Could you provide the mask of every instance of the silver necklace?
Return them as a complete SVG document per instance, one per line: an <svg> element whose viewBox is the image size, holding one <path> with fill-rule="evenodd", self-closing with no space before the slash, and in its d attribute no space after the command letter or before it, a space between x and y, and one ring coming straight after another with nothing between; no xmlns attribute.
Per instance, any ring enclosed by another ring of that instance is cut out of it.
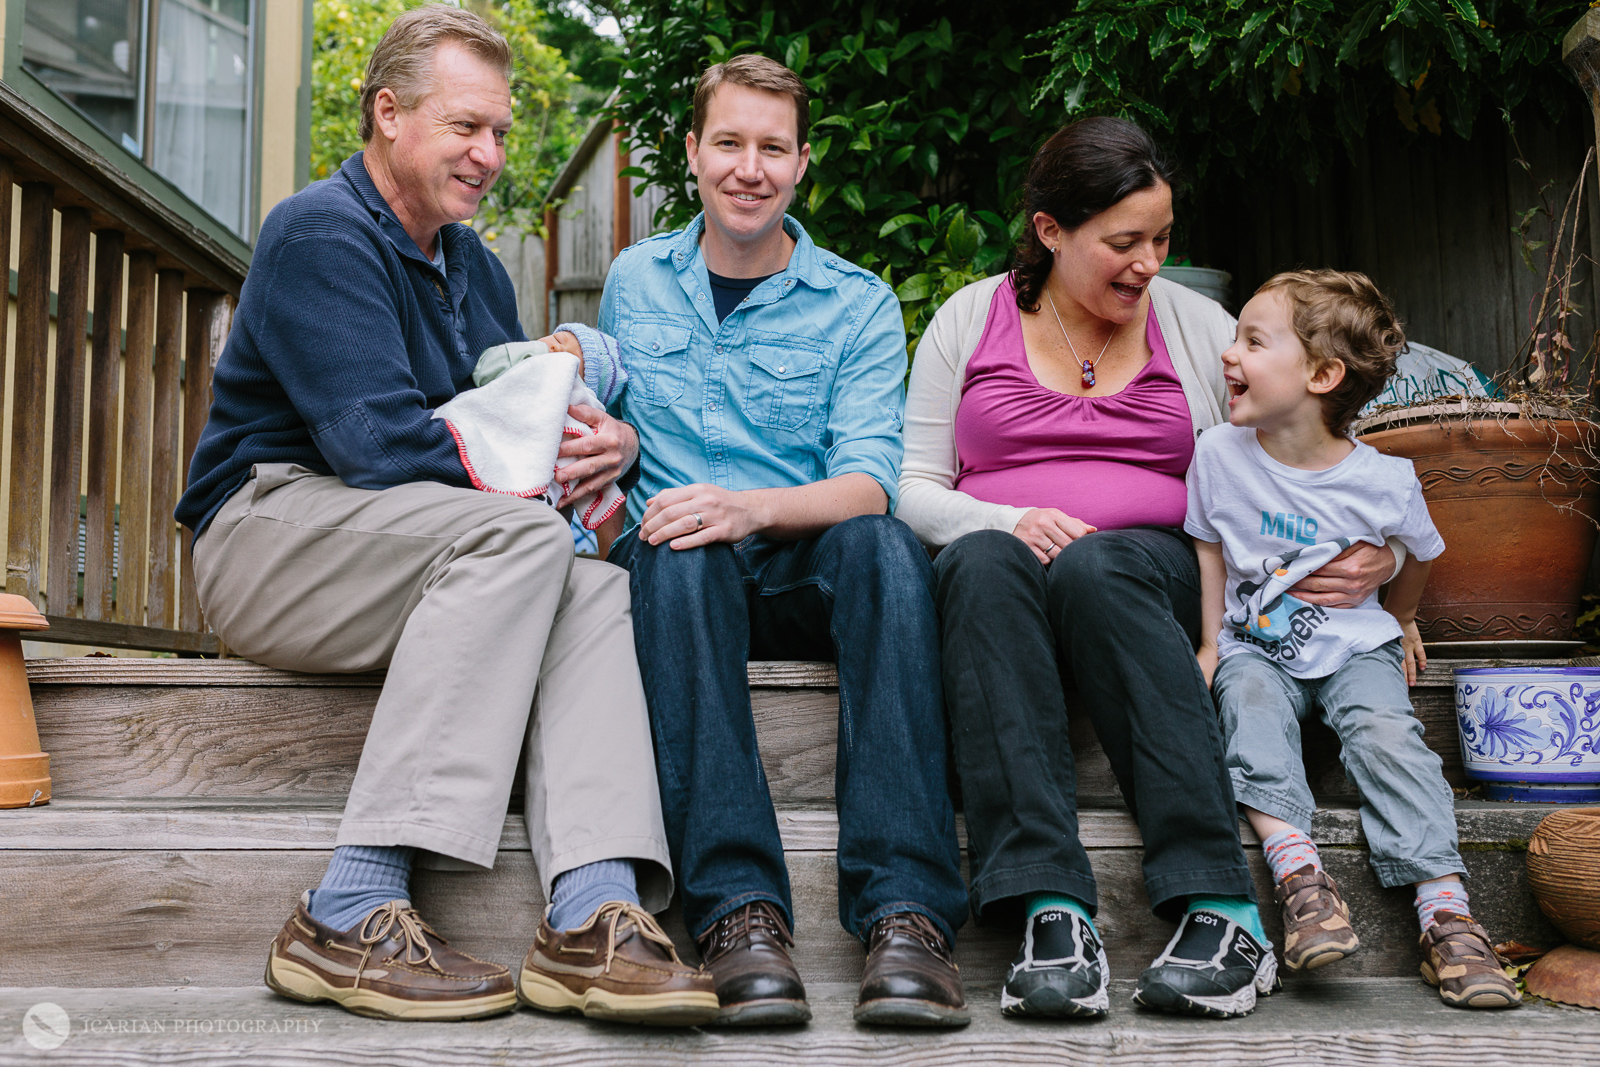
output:
<svg viewBox="0 0 1600 1067"><path fill-rule="evenodd" d="M1119 325L1115 323L1101 352L1092 363L1079 357L1060 317L1051 295L1046 288L1046 295L1063 335L1075 360L1080 363L1083 388L1088 389L1096 385L1095 368L1108 349Z"/></svg>

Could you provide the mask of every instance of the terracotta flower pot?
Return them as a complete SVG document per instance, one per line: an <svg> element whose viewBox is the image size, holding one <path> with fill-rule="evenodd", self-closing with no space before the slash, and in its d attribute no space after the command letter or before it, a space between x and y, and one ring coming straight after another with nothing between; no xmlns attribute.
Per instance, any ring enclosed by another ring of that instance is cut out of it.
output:
<svg viewBox="0 0 1600 1067"><path fill-rule="evenodd" d="M1513 405L1496 405L1473 409L1473 417L1441 417L1447 406L1396 411L1365 422L1372 428L1360 438L1380 451L1413 460L1432 516L1445 541L1447 551L1435 562L1416 617L1424 641L1563 641L1571 636L1596 538L1594 521L1600 502L1600 481L1580 442L1600 442L1600 425L1570 420L1521 417Z"/></svg>
<svg viewBox="0 0 1600 1067"><path fill-rule="evenodd" d="M18 631L48 629L48 623L25 597L0 593L0 808L25 807L47 802L50 798L49 756L41 752Z"/></svg>
<svg viewBox="0 0 1600 1067"><path fill-rule="evenodd" d="M1570 942L1591 949L1600 949L1600 808L1573 808L1554 812L1540 823L1529 842L1526 859L1530 886L1541 910Z"/></svg>

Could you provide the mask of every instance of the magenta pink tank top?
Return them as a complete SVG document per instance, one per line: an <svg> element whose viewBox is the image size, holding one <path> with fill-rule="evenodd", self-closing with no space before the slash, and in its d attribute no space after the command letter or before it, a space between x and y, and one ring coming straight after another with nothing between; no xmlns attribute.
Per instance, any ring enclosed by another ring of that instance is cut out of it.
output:
<svg viewBox="0 0 1600 1067"><path fill-rule="evenodd" d="M1147 315L1147 340L1154 355L1125 388L1110 396L1080 397L1056 392L1040 384L1028 364L1013 286L1008 277L995 292L980 341L968 363L954 429L959 471L953 487L980 500L1028 508L1054 508L1103 530L1145 525L1182 527L1187 505L1184 478L1194 452L1194 434L1189 407L1154 314Z"/></svg>

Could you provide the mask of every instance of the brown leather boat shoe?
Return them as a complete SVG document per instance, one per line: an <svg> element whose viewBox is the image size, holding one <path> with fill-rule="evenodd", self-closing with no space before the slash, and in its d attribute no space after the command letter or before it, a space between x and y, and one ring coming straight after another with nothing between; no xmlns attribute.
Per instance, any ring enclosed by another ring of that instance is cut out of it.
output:
<svg viewBox="0 0 1600 1067"><path fill-rule="evenodd" d="M1480 1009L1516 1008L1521 1005L1521 995L1513 981L1505 974L1502 963L1483 927L1469 917L1441 910L1435 916L1435 922L1422 933L1420 941L1424 956L1420 969L1426 981L1439 989L1441 999L1449 1006Z"/></svg>
<svg viewBox="0 0 1600 1067"><path fill-rule="evenodd" d="M596 1019L664 1026L697 1026L714 1020L720 1008L710 974L681 962L671 940L649 913L632 902L613 901L603 904L580 928L558 932L548 924L548 908L523 965L517 991L519 999L533 1008L555 1013L576 1012Z"/></svg>
<svg viewBox="0 0 1600 1067"><path fill-rule="evenodd" d="M266 985L277 993L301 1001L332 1001L355 1014L389 1019L434 1021L474 1019L514 1010L517 995L508 969L453 950L418 914L406 900L394 900L370 912L361 923L342 933L310 917L304 896L271 945L265 976Z"/></svg>
<svg viewBox="0 0 1600 1067"><path fill-rule="evenodd" d="M970 1021L959 972L944 935L927 916L916 912L903 912L887 916L873 925L868 940L869 953L853 1018L859 1023L877 1025L965 1027Z"/></svg>
<svg viewBox="0 0 1600 1067"><path fill-rule="evenodd" d="M1274 888L1274 896L1280 907L1285 930L1283 959L1286 968L1292 972L1315 969L1352 955L1359 948L1359 940L1350 922L1348 909L1331 875L1307 865L1293 872Z"/></svg>
<svg viewBox="0 0 1600 1067"><path fill-rule="evenodd" d="M757 900L719 919L698 941L701 954L714 979L721 1008L717 1019L718 1025L793 1025L807 1022L811 1016L803 984L788 952L794 941L778 907L766 900Z"/></svg>

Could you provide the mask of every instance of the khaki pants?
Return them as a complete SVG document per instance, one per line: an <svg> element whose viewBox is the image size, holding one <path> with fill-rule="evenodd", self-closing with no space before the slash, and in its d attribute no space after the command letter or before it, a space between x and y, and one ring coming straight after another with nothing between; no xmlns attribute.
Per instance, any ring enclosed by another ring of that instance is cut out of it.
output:
<svg viewBox="0 0 1600 1067"><path fill-rule="evenodd" d="M652 911L664 910L671 893L671 876L646 707L632 637L628 574L611 564L574 558L568 524L547 504L422 481L379 491L357 490L298 466L263 463L217 514L195 546L197 589L207 620L231 649L252 660L283 669L336 673L388 668L338 835L338 845L409 845L488 868L495 859L520 750L526 757L526 820L534 858L547 899L557 874L605 858L637 859L642 902Z"/></svg>

